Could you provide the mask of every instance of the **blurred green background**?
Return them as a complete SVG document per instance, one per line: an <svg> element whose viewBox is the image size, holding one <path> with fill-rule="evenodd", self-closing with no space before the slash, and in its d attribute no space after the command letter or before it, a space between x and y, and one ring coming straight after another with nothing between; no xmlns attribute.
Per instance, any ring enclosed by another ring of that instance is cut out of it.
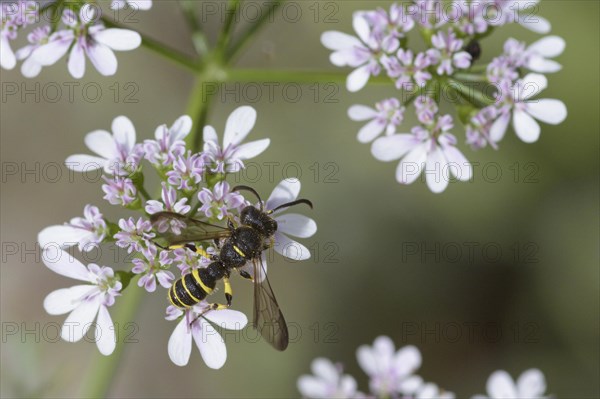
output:
<svg viewBox="0 0 600 399"><path fill-rule="evenodd" d="M552 33L564 37L568 48L558 60L565 68L549 77L549 87L541 97L562 99L568 107L569 116L561 126L543 126L540 141L532 145L520 142L510 130L499 150L470 151L464 144L464 129L454 129L466 158L478 164L473 182L452 184L441 196L430 193L423 181L401 187L394 179L395 164L378 163L355 137L360 125L349 120L345 112L351 104L369 104L397 94L390 86L370 86L358 93L348 93L343 85L304 85L296 102L295 88L274 87L271 99L268 86L261 85L257 100L255 87L228 85L229 94L217 96L208 119L221 133L227 116L237 105L250 104L258 109L258 122L250 138L270 137L273 145L254 162L263 169L260 180L249 172L246 181L266 196L282 178L301 174L302 195L316 203L312 215L320 227L316 236L303 242L313 249L313 260L295 264L276 257L269 269L272 284L291 327L292 343L285 353L277 353L262 341L254 342L252 329L242 334L226 333L228 361L221 371L208 370L195 348L189 365L179 369L168 359L167 342L175 324L164 320L165 299L163 290L146 296L134 321L138 328L121 329L122 338L131 335L110 393L111 397L143 397L278 398L297 397L296 381L317 355L341 362L365 391L368 382L355 361L355 348L385 333L398 345L415 344L425 358L418 374L463 397L485 392L486 379L495 369L505 369L516 377L527 368L538 367L547 375L548 393L564 398L595 398L599 396L599 220L598 193L599 62L598 1L543 1L539 12L553 23ZM69 154L85 152L83 134L96 129L108 129L113 118L124 113L135 123L139 140L153 137L155 127L184 114L193 77L186 71L144 49L118 54L119 68L116 77L102 78L91 66L69 102L68 84L77 82L67 72L64 59L32 80L25 80L18 71L0 71L4 95L7 82L18 84L19 94L1 99L2 218L1 317L2 321L1 392L2 397L77 397L84 371L101 356L93 343L69 344L56 339L56 330L65 318L47 316L41 304L47 293L74 283L45 269L35 250L36 234L43 228L80 215L86 203L98 204L110 220L126 214L103 200L99 182L55 170ZM391 2L300 1L266 25L239 60L238 66L270 69L295 68L335 70L318 38L325 29L351 32L351 12ZM152 11L136 14L135 28L189 53L193 52L181 14L173 1L156 1ZM513 25L501 29L482 43L484 61L499 53L504 40L512 36L531 43L540 36ZM251 286L240 279L234 280L235 308L251 314ZM115 267L115 248L106 248L99 262ZM213 38L219 30L218 16L208 16L207 30ZM38 101L33 94L20 97L26 88L42 94ZM62 98L53 103L57 86L62 88ZM269 177L267 162L278 162ZM91 102L98 87L102 93L97 102ZM404 126L412 126L414 117L409 116ZM20 176L24 169L38 171Z"/></svg>

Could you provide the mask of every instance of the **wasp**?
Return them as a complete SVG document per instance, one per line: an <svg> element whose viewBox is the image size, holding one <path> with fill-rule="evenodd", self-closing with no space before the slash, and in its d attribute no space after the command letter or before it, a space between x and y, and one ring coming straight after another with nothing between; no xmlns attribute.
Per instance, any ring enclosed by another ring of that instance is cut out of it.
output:
<svg viewBox="0 0 600 399"><path fill-rule="evenodd" d="M160 236L168 243L166 247L161 247L170 250L185 247L212 260L206 268L195 269L174 282L168 292L168 298L171 304L182 309L189 309L213 293L219 280L223 281L226 304L210 303L206 311L225 309L231 306L233 295L231 284L229 279L232 271L237 271L241 276L254 282L254 326L268 343L278 350L284 351L290 342L287 326L272 289L261 261L262 252L273 245L273 236L278 227L277 222L271 216L274 211L300 204L305 204L313 208L312 202L306 199L300 199L280 205L273 210L265 210L262 200L255 190L247 186L235 186L232 191L246 190L254 194L259 201L259 207L248 205L242 209L237 227L230 218L226 227L215 225L172 212L160 212L150 216L153 224L163 221L174 221L185 225L181 233L176 235L168 232ZM211 256L201 249L197 248L194 243L213 239L217 247L219 253ZM240 269L252 261L254 276Z"/></svg>

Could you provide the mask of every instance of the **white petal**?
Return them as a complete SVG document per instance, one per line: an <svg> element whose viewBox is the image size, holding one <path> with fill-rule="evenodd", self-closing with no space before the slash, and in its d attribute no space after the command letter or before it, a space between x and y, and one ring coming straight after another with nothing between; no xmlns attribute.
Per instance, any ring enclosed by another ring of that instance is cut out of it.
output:
<svg viewBox="0 0 600 399"><path fill-rule="evenodd" d="M68 69L71 75L76 79L80 79L84 76L85 72L85 53L83 47L77 43L72 47L68 60Z"/></svg>
<svg viewBox="0 0 600 399"><path fill-rule="evenodd" d="M348 115L351 120L358 121L362 121L371 119L377 116L377 111L370 107L363 105L352 105L348 110Z"/></svg>
<svg viewBox="0 0 600 399"><path fill-rule="evenodd" d="M113 52L110 48L102 44L96 43L92 43L86 47L86 52L91 62L101 75L106 76L111 76L115 74L117 70L117 61L116 57Z"/></svg>
<svg viewBox="0 0 600 399"><path fill-rule="evenodd" d="M514 382L510 376L506 371L499 370L493 373L489 378L487 382L487 391L489 395L493 398L518 398Z"/></svg>
<svg viewBox="0 0 600 399"><path fill-rule="evenodd" d="M356 394L357 386L357 382L352 376L348 375L342 376L339 384L341 393L344 398L354 398Z"/></svg>
<svg viewBox="0 0 600 399"><path fill-rule="evenodd" d="M83 239L87 238L92 233L86 230L67 225L57 225L44 228L38 235L38 242L41 248L43 249L49 246L58 246L63 249L77 244Z"/></svg>
<svg viewBox="0 0 600 399"><path fill-rule="evenodd" d="M43 66L49 66L55 63L66 54L70 46L73 41L73 37L71 33L70 37L63 39L55 40L41 46L32 52L31 58L37 63Z"/></svg>
<svg viewBox="0 0 600 399"><path fill-rule="evenodd" d="M423 143L412 150L400 161L396 171L396 178L399 183L404 184L412 184L420 175L427 158L427 148L426 150L427 143Z"/></svg>
<svg viewBox="0 0 600 399"><path fill-rule="evenodd" d="M567 110L565 105L562 101L555 99L542 99L527 103L527 113L528 113L535 118L543 122L550 124L559 124L563 122L567 116Z"/></svg>
<svg viewBox="0 0 600 399"><path fill-rule="evenodd" d="M518 396L524 398L536 398L541 397L544 393L546 389L546 385L545 378L543 374L540 370L536 369L529 369L522 373L517 382Z"/></svg>
<svg viewBox="0 0 600 399"><path fill-rule="evenodd" d="M99 157L83 154L77 154L68 157L65 161L65 164L68 169L78 172L88 172L90 171L104 168L107 164L108 160Z"/></svg>
<svg viewBox="0 0 600 399"><path fill-rule="evenodd" d="M248 106L241 106L234 110L230 115L227 120L224 135L223 148L227 148L231 144L239 144L249 133L255 124L257 116L255 108Z"/></svg>
<svg viewBox="0 0 600 399"><path fill-rule="evenodd" d="M200 318L198 323L194 323L192 330L192 335L204 361L208 367L215 369L221 368L225 363L227 356L226 346L220 334L216 331L212 325L202 318Z"/></svg>
<svg viewBox="0 0 600 399"><path fill-rule="evenodd" d="M96 343L100 353L106 356L112 354L116 346L116 338L115 329L110 315L105 305L101 305L99 309L95 334Z"/></svg>
<svg viewBox="0 0 600 399"><path fill-rule="evenodd" d="M296 237L305 238L313 236L317 230L316 222L312 219L304 215L291 213L293 214L285 214L277 216L276 220L278 224L278 231L285 234L289 234Z"/></svg>
<svg viewBox="0 0 600 399"><path fill-rule="evenodd" d="M131 30L125 29L109 28L111 29L105 29L93 34L94 40L114 50L121 51L133 50L140 46L141 42L141 36L136 32Z"/></svg>
<svg viewBox="0 0 600 399"><path fill-rule="evenodd" d="M112 129L114 140L122 146L130 151L134 147L136 140L136 133L135 128L133 124L130 119L125 116L118 116L113 120L112 125Z"/></svg>
<svg viewBox="0 0 600 399"><path fill-rule="evenodd" d="M32 57L30 57L25 60L21 66L21 71L24 76L28 78L32 78L37 77L40 73L42 69L42 66L38 63L34 61Z"/></svg>
<svg viewBox="0 0 600 399"><path fill-rule="evenodd" d="M490 139L494 142L499 142L504 136L506 132L508 125L510 121L510 114L506 113L499 116L495 122L492 125L490 129Z"/></svg>
<svg viewBox="0 0 600 399"><path fill-rule="evenodd" d="M270 139L264 139L260 140L254 141L240 145L234 153L233 157L243 160L250 159L255 157L259 155L267 149L270 144Z"/></svg>
<svg viewBox="0 0 600 399"><path fill-rule="evenodd" d="M459 149L453 146L447 146L443 148L444 157L446 157L450 171L456 178L462 181L467 181L471 179L472 175L472 166Z"/></svg>
<svg viewBox="0 0 600 399"><path fill-rule="evenodd" d="M363 88L367 83L369 79L370 75L369 67L367 64L363 66L356 69L348 75L346 85L348 91L352 92L356 92Z"/></svg>
<svg viewBox="0 0 600 399"><path fill-rule="evenodd" d="M136 10L149 10L152 6L152 0L128 0L128 2L133 9Z"/></svg>
<svg viewBox="0 0 600 399"><path fill-rule="evenodd" d="M297 384L298 389L304 398L326 398L329 393L329 389L328 385L318 378L312 377L314 376L304 375L299 378Z"/></svg>
<svg viewBox="0 0 600 399"><path fill-rule="evenodd" d="M210 141L211 142L219 143L218 142L218 137L216 131L212 126L208 125L204 127L203 132L203 140L205 143Z"/></svg>
<svg viewBox="0 0 600 399"><path fill-rule="evenodd" d="M533 55L528 59L526 66L529 70L540 73L552 73L560 71L562 69L562 65L555 61L546 59L541 56L537 55Z"/></svg>
<svg viewBox="0 0 600 399"><path fill-rule="evenodd" d="M45 265L51 270L58 274L71 278L87 282L91 282L90 274L87 268L79 261L66 252L55 247L51 246L45 249L42 253L42 259Z"/></svg>
<svg viewBox="0 0 600 399"><path fill-rule="evenodd" d="M384 131L386 125L386 121L381 121L377 119L374 119L368 123L359 130L357 137L358 141L362 143L367 143L372 141Z"/></svg>
<svg viewBox="0 0 600 399"><path fill-rule="evenodd" d="M301 184L299 180L295 179L285 179L280 182L275 188L268 199L266 203L266 209L270 210L275 208L285 203L295 200L298 196L301 188Z"/></svg>
<svg viewBox="0 0 600 399"><path fill-rule="evenodd" d="M185 316L183 317L174 330L169 339L168 344L168 353L170 358L173 363L179 366L184 366L188 364L192 349L192 334L188 327L188 322Z"/></svg>
<svg viewBox="0 0 600 399"><path fill-rule="evenodd" d="M394 363L395 369L398 374L402 376L407 376L411 374L420 367L422 362L422 358L419 350L414 346L405 346L399 350L396 354L394 359Z"/></svg>
<svg viewBox="0 0 600 399"><path fill-rule="evenodd" d="M91 132L86 135L84 141L86 145L90 150L104 158L108 159L112 159L118 156L118 151L113 136L108 132L104 130L98 130Z"/></svg>
<svg viewBox="0 0 600 399"><path fill-rule="evenodd" d="M0 35L0 66L5 69L9 70L13 69L16 65L17 60L15 55L10 45L9 39L2 35Z"/></svg>
<svg viewBox="0 0 600 399"><path fill-rule="evenodd" d="M361 42L355 37L348 34L337 31L325 31L321 36L321 43L327 48L334 51L347 49L356 46L362 47Z"/></svg>
<svg viewBox="0 0 600 399"><path fill-rule="evenodd" d="M399 159L412 150L422 142L410 134L393 134L395 135L381 137L374 141L371 150L374 157L379 160L385 162Z"/></svg>
<svg viewBox="0 0 600 399"><path fill-rule="evenodd" d="M359 37L364 43L368 43L370 39L370 32L371 30L368 23L365 18L365 17L357 13L353 14L353 27L355 31Z"/></svg>
<svg viewBox="0 0 600 399"><path fill-rule="evenodd" d="M547 86L547 78L543 75L535 73L528 73L522 80L522 86L520 87L518 92L514 93L514 97L517 101L521 100L525 100L539 93L544 90Z"/></svg>
<svg viewBox="0 0 600 399"><path fill-rule="evenodd" d="M410 376L399 383L398 390L406 394L412 394L418 391L423 384L423 379L418 376Z"/></svg>
<svg viewBox="0 0 600 399"><path fill-rule="evenodd" d="M244 328L247 324L248 320L245 314L241 312L229 309L223 309L225 310L211 311L206 313L204 317L221 328L232 330L240 330Z"/></svg>
<svg viewBox="0 0 600 399"><path fill-rule="evenodd" d="M357 360L360 366L365 372L367 374L371 376L377 374L378 370L376 357L374 355L372 348L367 345L361 345L357 350Z"/></svg>
<svg viewBox="0 0 600 399"><path fill-rule="evenodd" d="M91 326L97 314L101 304L99 299L81 302L70 314L64 322L61 332L62 339L69 342L77 342L83 337Z"/></svg>
<svg viewBox="0 0 600 399"><path fill-rule="evenodd" d="M556 57L563 53L566 46L565 40L558 36L547 36L535 42L528 46L527 50L537 53L545 57L551 58Z"/></svg>
<svg viewBox="0 0 600 399"><path fill-rule="evenodd" d="M546 19L538 15L533 15L529 12L525 12L518 15L518 22L524 27L536 33L542 34L546 34L550 32L551 28L550 22Z"/></svg>
<svg viewBox="0 0 600 399"><path fill-rule="evenodd" d="M175 121L171 128L171 131L173 135L172 139L173 141L178 140L183 140L190 133L192 126L193 122L190 116L187 115L183 115Z"/></svg>
<svg viewBox="0 0 600 399"><path fill-rule="evenodd" d="M88 293L96 287L89 285L79 285L73 287L56 290L47 295L43 303L44 308L49 315L60 315L73 311L80 303L82 298Z"/></svg>
<svg viewBox="0 0 600 399"><path fill-rule="evenodd" d="M311 369L314 375L320 377L329 383L338 385L337 384L339 378L339 374L337 368L333 365L331 361L325 358L317 358L313 360L311 365Z"/></svg>
<svg viewBox="0 0 600 399"><path fill-rule="evenodd" d="M292 260L298 261L310 259L311 255L309 250L303 245L291 239L285 235L280 233L281 232L276 232L274 236L275 242L275 246L274 248L276 252Z"/></svg>
<svg viewBox="0 0 600 399"><path fill-rule="evenodd" d="M540 135L541 130L539 125L530 115L523 111L515 110L513 116L513 127L518 137L523 141L527 143L532 143L538 140Z"/></svg>

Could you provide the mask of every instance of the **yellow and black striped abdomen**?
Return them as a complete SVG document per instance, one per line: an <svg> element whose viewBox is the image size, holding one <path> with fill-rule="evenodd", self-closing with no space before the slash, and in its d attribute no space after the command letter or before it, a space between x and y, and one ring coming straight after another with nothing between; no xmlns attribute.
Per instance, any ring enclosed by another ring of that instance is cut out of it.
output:
<svg viewBox="0 0 600 399"><path fill-rule="evenodd" d="M173 284L169 290L168 296L171 304L179 308L188 308L193 306L200 302L213 292L216 282L205 269L197 269L177 280Z"/></svg>

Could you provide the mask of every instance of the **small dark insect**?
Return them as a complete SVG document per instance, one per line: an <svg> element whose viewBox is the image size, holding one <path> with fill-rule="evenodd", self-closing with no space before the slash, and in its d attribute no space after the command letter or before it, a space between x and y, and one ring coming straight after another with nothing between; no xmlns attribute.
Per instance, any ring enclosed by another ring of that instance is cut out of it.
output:
<svg viewBox="0 0 600 399"><path fill-rule="evenodd" d="M472 63L476 61L480 58L482 52L481 47L478 41L474 39L468 43L464 49L464 51L465 51L471 55L472 59Z"/></svg>
<svg viewBox="0 0 600 399"><path fill-rule="evenodd" d="M233 191L245 190L253 193L259 200L260 208L250 205L245 207L240 213L240 225L236 227L230 219L227 227L218 226L171 212L160 212L152 215L151 220L153 224L165 221L177 221L186 225L180 234L165 233L160 236L168 243L166 249L175 249L184 247L207 257L206 253L196 247L194 243L213 239L218 246L219 254L210 257L213 262L205 268L197 269L175 281L169 290L168 298L172 305L182 309L188 309L200 302L213 292L218 281L223 279L226 304L210 303L208 310L218 310L230 307L232 300L232 290L229 278L232 270L238 271L242 277L254 280L254 326L268 343L278 350L285 350L290 342L287 326L272 289L261 261L261 253L272 245L273 236L278 227L276 222L270 215L275 211L299 204L308 204L312 209L312 203L305 198L283 204L271 210L264 210L260 197L254 189L246 186L236 186ZM248 261L253 263L254 277L241 269Z"/></svg>

